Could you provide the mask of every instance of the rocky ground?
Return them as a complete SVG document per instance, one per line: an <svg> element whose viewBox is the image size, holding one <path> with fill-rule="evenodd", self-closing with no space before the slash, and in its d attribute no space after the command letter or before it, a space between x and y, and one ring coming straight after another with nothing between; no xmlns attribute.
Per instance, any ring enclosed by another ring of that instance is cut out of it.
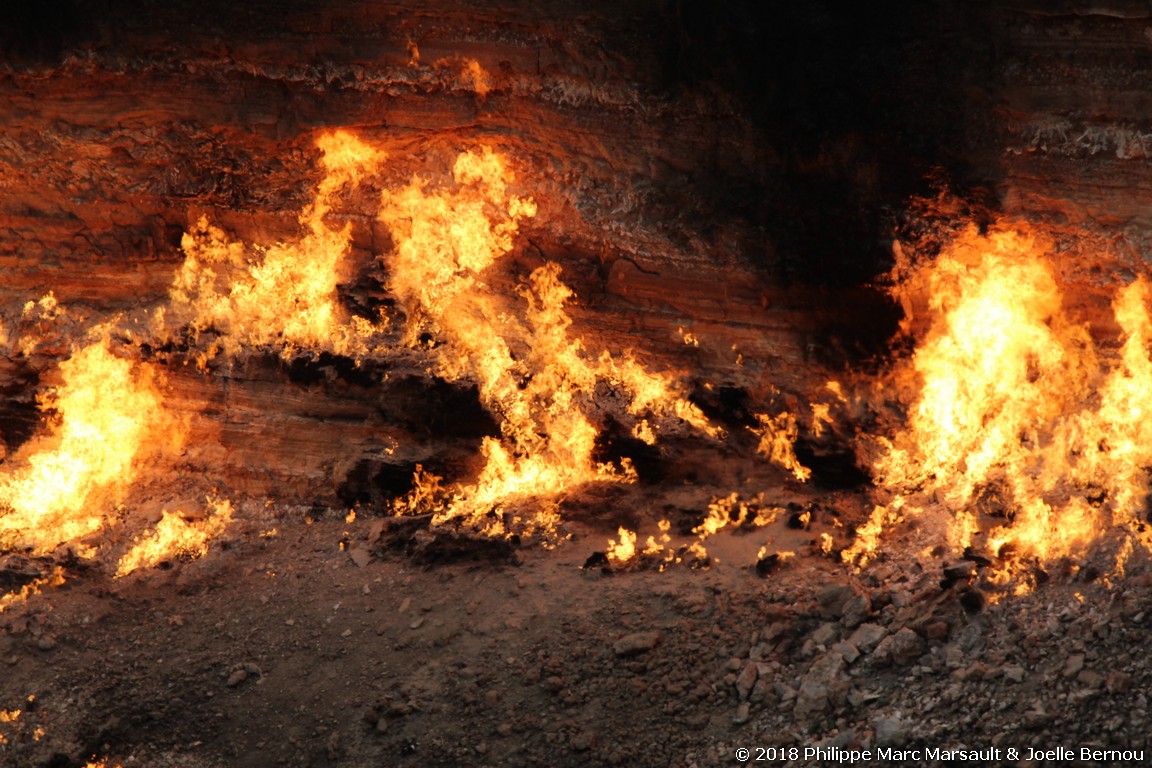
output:
<svg viewBox="0 0 1152 768"><path fill-rule="evenodd" d="M858 494L824 493L780 485L777 496L813 512L807 530L785 515L764 528L727 528L706 541L709 559L688 558L661 571L649 564L583 567L604 547L622 510L653 502L651 488L615 495L603 515L567 524L571 538L554 547L474 547L427 533L419 547L383 518L271 505L241 505L238 521L205 557L116 578L80 560L32 560L8 554L0 571L6 592L59 564L64 580L0 612L0 766L81 766L94 757L127 768L254 768L258 766L718 766L815 763L802 750L820 748L827 764L845 764L847 750L868 750L871 758L854 764L930 764L925 749L1000 750L1001 764L1027 764L1027 749L1147 750L1148 691L1152 676L1144 651L1152 578L1146 556L1132 555L1121 578L1072 561L1048 569L1032 593L1014 597L986 583L994 561L905 554L910 544L893 538L890 553L859 572L818 551L818 537L861 510ZM879 749L903 750L904 760L877 760ZM793 557L757 559L761 547Z"/></svg>

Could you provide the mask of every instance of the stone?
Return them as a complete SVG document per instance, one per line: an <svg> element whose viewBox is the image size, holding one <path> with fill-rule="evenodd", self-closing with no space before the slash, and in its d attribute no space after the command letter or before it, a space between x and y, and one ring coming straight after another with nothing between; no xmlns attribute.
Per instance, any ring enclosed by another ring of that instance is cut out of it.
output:
<svg viewBox="0 0 1152 768"><path fill-rule="evenodd" d="M825 615L832 618L841 618L848 604L857 596L857 592L849 585L834 585L821 590L816 599Z"/></svg>
<svg viewBox="0 0 1152 768"><path fill-rule="evenodd" d="M797 717L809 717L824 713L834 701L842 697L847 691L847 687L841 679L846 667L846 662L840 654L831 651L817 659L809 668L801 682L800 687L796 694L796 702L794 710Z"/></svg>
<svg viewBox="0 0 1152 768"><path fill-rule="evenodd" d="M919 635L910 628L904 627L894 634L886 637L878 644L873 654L875 661L880 664L891 664L897 666L905 666L909 665L921 656L925 649L925 642Z"/></svg>
<svg viewBox="0 0 1152 768"><path fill-rule="evenodd" d="M1023 682L1026 673L1024 669L1016 664L1003 667L1002 672L1004 678L1012 682L1017 683Z"/></svg>
<svg viewBox="0 0 1152 768"><path fill-rule="evenodd" d="M1074 678L1084 669L1085 661L1085 656L1082 654L1071 654L1068 658L1064 667L1063 673L1065 677Z"/></svg>
<svg viewBox="0 0 1152 768"><path fill-rule="evenodd" d="M737 678L735 682L735 686L738 697L741 701L747 700L758 679L758 668L755 662L749 661L744 666Z"/></svg>
<svg viewBox="0 0 1152 768"><path fill-rule="evenodd" d="M613 651L616 656L625 658L639 655L650 651L658 645L661 639L661 634L657 631L631 633L622 637L614 643Z"/></svg>
<svg viewBox="0 0 1152 768"><path fill-rule="evenodd" d="M907 742L911 723L902 716L897 716L878 718L872 722L875 733L877 746L888 748L901 746Z"/></svg>
<svg viewBox="0 0 1152 768"><path fill-rule="evenodd" d="M870 597L865 593L860 593L855 596L845 605L841 619L842 625L848 629L853 629L859 626L871 613L872 607Z"/></svg>
<svg viewBox="0 0 1152 768"><path fill-rule="evenodd" d="M1098 689L1104 684L1105 678L1100 674L1092 670L1084 669L1076 677L1077 682L1091 689Z"/></svg>
<svg viewBox="0 0 1152 768"><path fill-rule="evenodd" d="M597 743L597 738L595 733L588 731L581 731L570 737L570 745L573 750L579 752L586 752L592 749Z"/></svg>
<svg viewBox="0 0 1152 768"><path fill-rule="evenodd" d="M950 625L944 621L936 621L927 623L924 627L925 637L930 640L946 641L950 633Z"/></svg>
<svg viewBox="0 0 1152 768"><path fill-rule="evenodd" d="M1106 676L1104 683L1106 691L1111 694L1121 694L1126 693L1131 689L1132 681L1131 675L1122 671L1113 671Z"/></svg>
<svg viewBox="0 0 1152 768"><path fill-rule="evenodd" d="M768 678L760 675L748 696L748 700L755 703L764 703L772 701L777 698L774 690L774 683Z"/></svg>
<svg viewBox="0 0 1152 768"><path fill-rule="evenodd" d="M738 705L732 721L736 725L741 725L747 722L750 718L750 706L748 702L743 702Z"/></svg>
<svg viewBox="0 0 1152 768"><path fill-rule="evenodd" d="M861 653L868 653L872 652L888 633L887 629L880 625L872 623L865 623L858 626L847 641L857 648Z"/></svg>
<svg viewBox="0 0 1152 768"><path fill-rule="evenodd" d="M829 622L823 624L812 633L811 638L816 644L827 647L839 637L839 625Z"/></svg>
<svg viewBox="0 0 1152 768"><path fill-rule="evenodd" d="M833 645L832 650L842 656L848 664L854 663L861 655L858 649L851 642L843 641Z"/></svg>

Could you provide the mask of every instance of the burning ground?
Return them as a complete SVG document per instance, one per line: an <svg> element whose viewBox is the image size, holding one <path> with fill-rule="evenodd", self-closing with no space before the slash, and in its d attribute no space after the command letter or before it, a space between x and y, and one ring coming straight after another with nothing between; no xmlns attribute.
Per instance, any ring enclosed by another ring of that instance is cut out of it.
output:
<svg viewBox="0 0 1152 768"><path fill-rule="evenodd" d="M900 242L891 291L903 304L912 351L881 372L829 379L810 402L742 394L738 408L716 396L716 385L640 363L638 350L594 347L565 308L574 297L557 262L530 263L512 285L498 267L537 208L502 153L479 146L394 186L385 181L387 152L344 130L316 138L322 181L299 217L300 239L263 246L236 241L202 216L181 242L185 259L163 301L108 318L75 317L51 295L23 304L8 320L12 353L34 358L49 343L71 347L38 398L44 424L6 459L4 654L10 668L1 753L10 765L79 765L88 760L127 765L605 764L727 764L747 738L832 747L1007 747L1074 731L1085 744L1140 749L1145 666L1125 648L1143 623L1148 555L1141 411L1149 384L1147 285L1141 278L1116 289L1111 326L1067 313L1055 244L1017 222L981 233L954 222L931 258ZM269 491L256 495L211 466L225 444L206 406L178 392L254 379L253 370L288 379L281 392L317 387L359 398L393 394L392 377L468 393L454 405L480 426L437 434L375 426L376 457L344 468L334 502L296 505ZM357 264L352 229L332 212L368 197L391 247ZM368 269L389 300L351 312L339 287L364 280ZM828 450L852 448L854 477ZM876 425L845 441L852 423ZM873 490L849 487L870 475Z"/></svg>
<svg viewBox="0 0 1152 768"><path fill-rule="evenodd" d="M1144 136L1015 111L1012 123L937 125L953 96L980 114L979 74L945 58L958 82L932 81L917 34L950 40L973 21L939 13L883 31L908 45L895 66L848 20L789 14L772 47L742 38L748 19L694 19L691 6L635 3L593 17L558 2L469 13L378 4L289 2L274 15L179 3L134 14L77 1L66 8L91 23L57 27L20 16L28 38L2 37L4 284L0 288L0 429L0 764L13 766L734 765L737 747L1146 749L1148 669L1141 652L1150 590L1147 409L1152 401L1148 261L1113 201L1037 200L1028 165L1139 157ZM1006 155L1000 198L940 177L949 141L963 142L973 165ZM900 124L870 123L874 68L899 80ZM1009 43L1065 22L1019 10L995 18ZM1087 20L1076 31L1113 41L1128 21ZM856 76L831 99L820 65ZM1004 64L999 77L1041 77L1027 61ZM1001 79L998 98L1026 100L1027 87ZM786 52L810 34L800 70ZM860 60L821 59L820 42ZM159 30L189 30L169 44Z"/></svg>

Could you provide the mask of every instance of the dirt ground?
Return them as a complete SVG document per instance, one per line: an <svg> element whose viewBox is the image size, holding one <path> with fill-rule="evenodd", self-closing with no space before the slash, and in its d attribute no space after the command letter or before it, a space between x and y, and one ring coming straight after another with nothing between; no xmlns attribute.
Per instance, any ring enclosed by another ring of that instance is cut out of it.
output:
<svg viewBox="0 0 1152 768"><path fill-rule="evenodd" d="M1027 764L1028 749L1147 750L1148 688L1152 679L1145 652L1152 574L1143 555L1130 557L1125 578L1106 577L1084 562L1052 569L1032 594L999 598L982 582L988 561L896 554L913 546L894 538L891 554L859 573L818 550L818 534L864 513L860 492L821 492L783 483L767 496L811 514L807 529L785 514L764 528L727 528L706 541L709 561L604 568L596 562L620 517L638 518L641 537L656 530L640 509L675 506L690 518L692 499L706 500L709 488L616 490L589 508L557 546L475 547L438 536L416 535L364 513L349 521L343 512L249 504L205 557L116 578L82 560L3 558L5 592L61 564L65 580L0 613L0 766L83 766L90 758L129 768L258 768L264 766L719 766L817 763L811 749L828 764L847 764L851 749L869 752L852 764L943 764L933 749L992 750L981 763ZM760 548L797 555L758 561ZM691 541L673 529L673 547ZM1110 758L1081 764L1126 764Z"/></svg>

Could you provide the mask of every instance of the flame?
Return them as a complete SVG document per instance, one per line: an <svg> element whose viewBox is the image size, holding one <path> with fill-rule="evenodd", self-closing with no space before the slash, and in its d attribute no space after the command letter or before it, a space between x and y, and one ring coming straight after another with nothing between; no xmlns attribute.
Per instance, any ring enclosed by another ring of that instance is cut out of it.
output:
<svg viewBox="0 0 1152 768"><path fill-rule="evenodd" d="M461 75L461 79L465 87L473 91L480 99L484 99L492 89L492 77L477 60L469 58L464 60Z"/></svg>
<svg viewBox="0 0 1152 768"><path fill-rule="evenodd" d="M394 248L385 258L391 289L407 315L408 343L418 347L421 334L430 334L442 341L428 350L436 373L446 379L475 381L483 404L501 419L502 438L485 438L481 448L485 464L473 486L458 486L438 509L437 523L460 517L495 535L506 532L504 522L488 514L519 502L536 501L531 518L519 520L529 530L550 530L558 520L554 500L578 485L595 481L630 482L636 477L628 463L618 468L592 460L598 433L596 419L609 409L622 410L638 435L655 440L651 418L660 426L683 423L718 435L698 409L678 394L670 376L648 372L629 355L591 354L571 332L572 320L563 307L574 294L560 279L561 268L554 262L535 268L516 292L523 305L493 290L488 281L500 277L490 271L495 262L511 250L521 222L536 215L536 202L508 191L515 179L504 158L487 147L459 154L452 168L452 184L438 184L416 177L407 186L384 193L378 216L391 230ZM428 477L418 478L413 494L429 498ZM614 393L612 398L596 398L597 389ZM400 509L414 508L410 499L399 504Z"/></svg>
<svg viewBox="0 0 1152 768"><path fill-rule="evenodd" d="M234 355L243 347L279 347L287 358L303 351L322 350L349 356L362 356L376 324L345 312L337 298L337 285L348 277L347 257L351 241L351 226L333 227L326 220L341 190L357 185L363 175L383 163L384 155L343 130L322 135L317 141L324 173L312 204L303 210L298 220L305 234L298 241L254 249L232 240L203 216L181 242L186 258L170 289L170 307L157 313L156 324L162 330L167 323L187 324L197 335L211 331L221 336L216 343L227 354Z"/></svg>
<svg viewBox="0 0 1152 768"><path fill-rule="evenodd" d="M905 498L897 496L889 506L876 505L865 523L855 530L856 536L851 547L844 550L841 556L844 561L855 563L861 567L875 560L878 554L881 537L884 530L903 520L902 510L905 502Z"/></svg>
<svg viewBox="0 0 1152 768"><path fill-rule="evenodd" d="M61 543L94 532L102 526L107 502L129 485L137 473L137 461L146 448L160 442L162 429L174 440L171 421L164 416L161 397L151 369L145 365L134 366L112 354L106 339L86 345L60 364L61 386L40 398L41 408L57 412L59 423L50 433L32 442L31 448L16 457L19 468L0 480L0 502L7 511L0 518L0 544L31 548L38 553L47 553Z"/></svg>
<svg viewBox="0 0 1152 768"><path fill-rule="evenodd" d="M631 531L621 526L618 530L618 535L619 541L609 540L606 555L609 560L615 563L622 564L630 560L636 556L636 549L637 533Z"/></svg>
<svg viewBox="0 0 1152 768"><path fill-rule="evenodd" d="M759 528L770 524L776 520L783 509L779 507L765 505L763 495L759 494L750 500L742 500L739 493L734 492L725 497L713 498L709 504L707 516L693 530L701 542L728 526L738 527L748 525Z"/></svg>
<svg viewBox="0 0 1152 768"><path fill-rule="evenodd" d="M47 575L36 579L22 586L18 592L11 592L0 595L0 615L14 606L25 604L32 596L41 594L44 588L55 588L65 583L64 571L61 567L57 566ZM0 722L5 722L1 716Z"/></svg>
<svg viewBox="0 0 1152 768"><path fill-rule="evenodd" d="M173 557L197 558L207 553L209 541L218 536L232 519L231 502L225 499L208 498L210 510L207 516L200 520L186 518L179 512L163 511L161 520L151 532L140 537L129 551L119 560L115 576L122 577L138 569L151 566Z"/></svg>
<svg viewBox="0 0 1152 768"><path fill-rule="evenodd" d="M1152 405L1152 363L1147 355L1152 326L1148 313L1149 283L1141 278L1120 290L1112 306L1123 339L1119 361L1111 359L1095 346L1086 324L1072 320L1063 305L1063 292L1049 257L1051 243L1025 229L997 230L983 237L974 228L962 233L933 263L914 272L900 290L906 295L926 292L933 322L906 369L896 372L897 385L911 390L908 425L886 444L874 466L879 485L909 498L909 511L918 514L936 504L949 513L949 543L958 550L970 545L991 514L1007 521L986 532L989 538L1044 560L1080 553L1113 524L1138 523L1148 489L1147 467L1152 465L1152 424L1146 416ZM880 506L847 557L867 557L889 513Z"/></svg>
<svg viewBox="0 0 1152 768"><path fill-rule="evenodd" d="M831 414L831 403L814 403L811 405L812 411L812 424L811 428L813 436L818 438L824 435L826 427L833 424L834 420Z"/></svg>
<svg viewBox="0 0 1152 768"><path fill-rule="evenodd" d="M665 559L671 559L675 555L670 551L669 546L671 539L669 532L671 528L670 520L662 519L658 523L658 529L661 531L659 540L652 536L648 537L645 548L642 554L648 557L653 557L666 552Z"/></svg>
<svg viewBox="0 0 1152 768"><path fill-rule="evenodd" d="M811 476L811 471L802 465L795 453L795 443L799 433L798 425L794 416L787 412L782 412L773 417L761 414L756 415L760 427L751 430L761 437L757 452L766 457L773 463L791 472L801 482L806 482Z"/></svg>

